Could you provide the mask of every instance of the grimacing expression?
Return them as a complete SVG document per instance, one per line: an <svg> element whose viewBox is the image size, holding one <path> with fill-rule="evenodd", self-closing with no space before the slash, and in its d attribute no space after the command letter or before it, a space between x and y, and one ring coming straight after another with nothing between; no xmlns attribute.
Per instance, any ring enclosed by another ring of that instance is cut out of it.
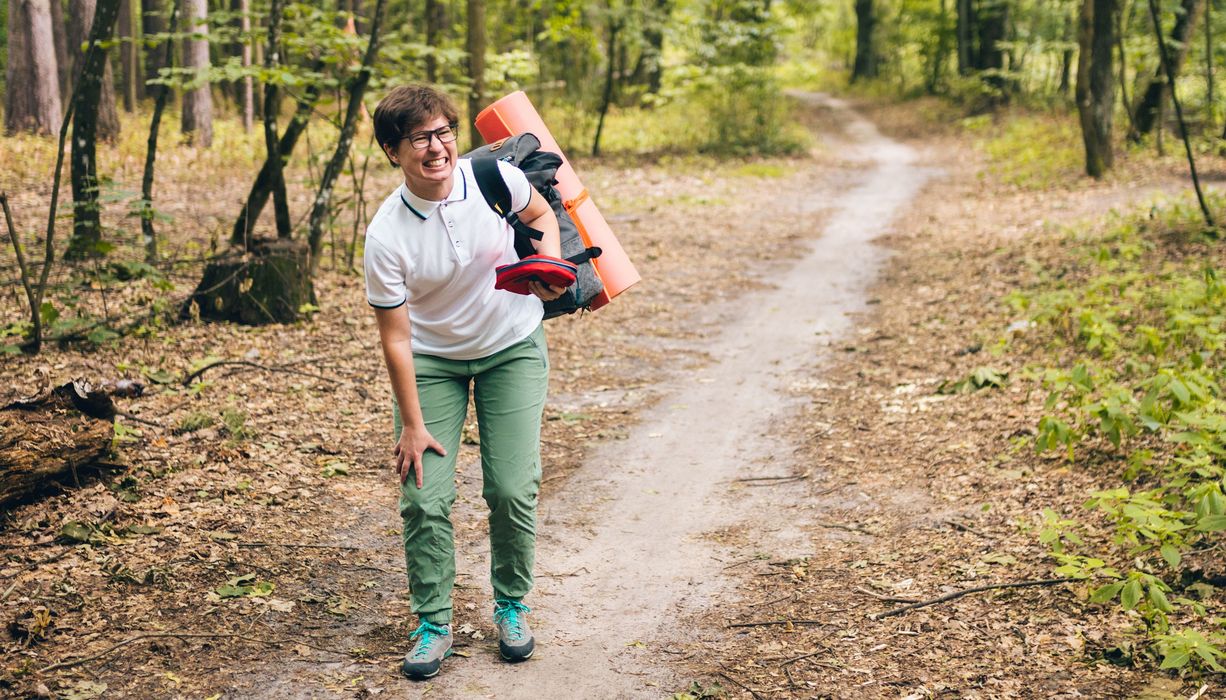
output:
<svg viewBox="0 0 1226 700"><path fill-rule="evenodd" d="M420 196L431 199L443 199L450 191L452 175L458 158L456 142L443 143L437 134L429 136L425 147L419 149L413 147L414 135L419 137L425 132L435 132L449 126L448 120L441 114L410 130L408 135L393 146L385 146L388 156L403 171L409 189Z"/></svg>

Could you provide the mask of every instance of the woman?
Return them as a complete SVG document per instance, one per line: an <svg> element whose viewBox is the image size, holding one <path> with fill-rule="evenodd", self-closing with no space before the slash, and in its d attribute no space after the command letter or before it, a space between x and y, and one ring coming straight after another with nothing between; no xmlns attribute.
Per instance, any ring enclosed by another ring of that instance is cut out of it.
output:
<svg viewBox="0 0 1226 700"><path fill-rule="evenodd" d="M510 226L489 208L476 186L470 163L457 159L457 109L448 97L430 86L412 85L395 88L379 103L374 115L376 138L392 164L402 170L405 182L383 202L365 233L366 294L375 314L394 399L394 466L401 480L400 508L412 606L420 621L402 672L417 679L435 676L450 650L455 558L450 512L455 496L455 463L471 384L479 424L484 497L490 509L491 574L501 655L510 662L527 659L535 648L522 600L532 587L537 496L541 474L539 436L548 375L542 302L559 297L564 289L533 281L528 296L495 289L495 267L517 261ZM555 257L560 255L558 224L549 205L517 168L498 163L520 220L543 233L536 252Z"/></svg>

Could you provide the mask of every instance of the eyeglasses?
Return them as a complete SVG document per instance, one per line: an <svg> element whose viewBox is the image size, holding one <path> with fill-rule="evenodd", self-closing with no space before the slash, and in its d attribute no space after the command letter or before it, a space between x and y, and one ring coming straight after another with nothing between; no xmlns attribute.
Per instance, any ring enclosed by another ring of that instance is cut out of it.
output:
<svg viewBox="0 0 1226 700"><path fill-rule="evenodd" d="M403 137L408 139L412 147L417 150L425 149L430 145L432 138L437 138L440 143L444 144L456 141L458 136L458 123L452 123L444 127L435 130L415 132Z"/></svg>

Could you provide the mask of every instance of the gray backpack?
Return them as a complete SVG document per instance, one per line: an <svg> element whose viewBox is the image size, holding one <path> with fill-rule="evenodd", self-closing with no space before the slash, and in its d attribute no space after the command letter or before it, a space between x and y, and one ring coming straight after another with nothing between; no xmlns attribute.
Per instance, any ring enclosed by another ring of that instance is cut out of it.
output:
<svg viewBox="0 0 1226 700"><path fill-rule="evenodd" d="M561 156L540 149L540 141L532 133L525 133L475 149L461 157L470 159L479 190L492 210L510 223L515 232L515 249L521 259L535 253L532 240L540 240L542 233L522 223L511 209L511 195L498 169L497 161L501 160L517 167L525 173L529 182L551 206L559 224L562 257L578 266L576 282L558 299L544 303L546 319L588 308L594 298L603 291L603 285L591 261L601 254L600 248L586 246L556 187L555 173L562 163Z"/></svg>

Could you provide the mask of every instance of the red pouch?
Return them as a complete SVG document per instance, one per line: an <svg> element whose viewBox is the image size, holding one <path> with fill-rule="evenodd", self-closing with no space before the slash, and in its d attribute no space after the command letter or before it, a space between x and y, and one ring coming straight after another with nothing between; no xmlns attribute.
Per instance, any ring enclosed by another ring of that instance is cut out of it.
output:
<svg viewBox="0 0 1226 700"><path fill-rule="evenodd" d="M543 255L532 255L512 264L496 267L496 289L506 290L514 293L526 295L531 293L528 285L529 281L534 280L557 287L568 287L576 282L577 265L566 260Z"/></svg>

